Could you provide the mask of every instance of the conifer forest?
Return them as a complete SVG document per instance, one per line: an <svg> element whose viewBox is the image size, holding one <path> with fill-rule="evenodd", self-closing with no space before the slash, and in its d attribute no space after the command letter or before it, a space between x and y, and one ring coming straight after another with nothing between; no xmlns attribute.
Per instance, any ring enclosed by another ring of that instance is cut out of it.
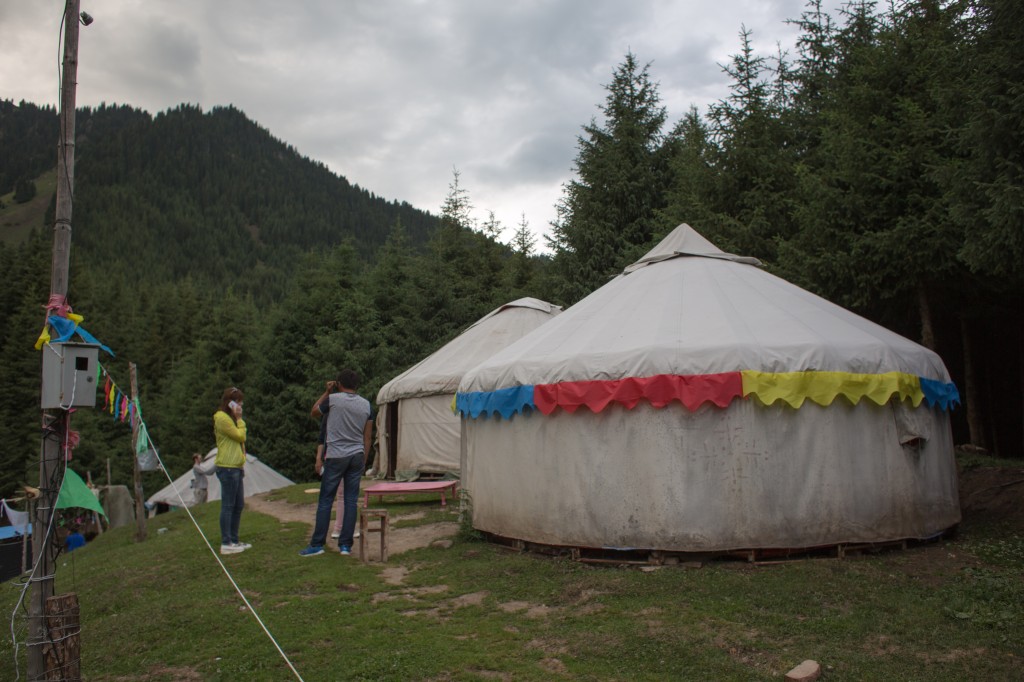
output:
<svg viewBox="0 0 1024 682"><path fill-rule="evenodd" d="M853 3L833 17L812 0L797 18L801 38L793 54L757 54L745 29L728 64L729 95L703 111L668 112L659 94L657 65L628 52L608 77L591 121L581 121L575 158L547 238L525 222L512 226L471 219L472 200L457 170L437 168L451 180L434 214L378 196L300 154L231 105L204 111L186 103L155 115L123 104L78 109L69 301L89 332L117 353L99 359L116 383L128 387L128 362L137 365L139 400L152 441L174 477L191 466L191 454L213 448L211 415L225 386L244 390L251 452L292 480L311 480L317 424L308 416L312 403L341 366L354 367L364 377L360 393L373 401L379 387L503 303L528 295L567 307L599 287L684 221L726 252L758 257L770 271L939 352L960 391L961 405L953 412L955 440L1003 457L1024 457L1024 5L1018 0L912 1L895 4ZM52 107L5 100L0 95L0 492L5 498L38 478L40 443L40 353L32 347L43 328L50 285L58 115ZM81 409L70 424L80 435L71 466L102 483L131 484L131 429L103 410ZM167 483L161 473L144 474L147 496Z"/></svg>

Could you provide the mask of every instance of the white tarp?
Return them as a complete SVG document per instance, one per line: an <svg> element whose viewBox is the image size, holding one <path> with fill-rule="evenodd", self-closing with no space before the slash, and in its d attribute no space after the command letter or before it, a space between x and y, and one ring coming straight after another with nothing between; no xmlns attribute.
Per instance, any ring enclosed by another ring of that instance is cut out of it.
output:
<svg viewBox="0 0 1024 682"><path fill-rule="evenodd" d="M246 454L243 482L245 497L295 484L291 480L280 474L251 454ZM192 469L190 466L187 471L147 500L147 504L152 505L161 502L176 507L182 506L182 499L189 508L195 502L191 485L193 477ZM207 501L220 500L221 490L218 478L214 475L207 476L208 488ZM218 449L212 448L204 458L203 467L211 468Z"/></svg>
<svg viewBox="0 0 1024 682"><path fill-rule="evenodd" d="M561 311L559 307L534 298L522 298L504 305L487 314L446 345L390 381L380 389L376 400L379 406L378 429L380 467L385 467L387 460L387 403L398 402L396 471L414 470L433 473L458 472L460 463L460 418L452 412L451 404L463 374L497 351L505 347L554 317Z"/></svg>
<svg viewBox="0 0 1024 682"><path fill-rule="evenodd" d="M510 386L565 381L603 380L671 374L696 375L749 369L767 372L836 371L872 374L897 370L949 382L949 375L939 355L893 332L752 265L716 257L678 256L617 277L518 343L494 354L466 375L458 392L487 391Z"/></svg>
<svg viewBox="0 0 1024 682"><path fill-rule="evenodd" d="M562 310L557 306L534 298L522 298L499 307L481 318L458 336L384 385L377 394L377 405L383 405L400 399L447 394L450 400L454 395L465 372L546 322Z"/></svg>
<svg viewBox="0 0 1024 682"><path fill-rule="evenodd" d="M535 411L506 418L463 418L463 486L473 498L473 527L508 537L555 545L700 551L754 548L788 548L926 537L950 527L961 519L948 411L922 403L916 408L895 398L881 406L864 398L855 406L841 395L825 408L809 400L797 409L780 402L767 407L753 399L736 399L725 408L706 404L691 412L676 401L658 410L643 400L631 410L614 403L596 414L583 406L572 414L559 408L549 415ZM467 372L458 392L486 392L513 386L671 375L696 375L753 370L768 372L832 371L871 374L897 371L948 383L947 369L935 353L720 250L683 225L636 265L547 324ZM713 250L698 256L678 244Z"/></svg>

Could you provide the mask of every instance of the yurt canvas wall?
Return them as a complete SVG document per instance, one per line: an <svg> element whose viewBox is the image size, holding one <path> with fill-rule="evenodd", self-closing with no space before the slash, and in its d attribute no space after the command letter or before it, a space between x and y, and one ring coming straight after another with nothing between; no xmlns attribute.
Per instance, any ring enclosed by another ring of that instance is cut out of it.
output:
<svg viewBox="0 0 1024 682"><path fill-rule="evenodd" d="M948 410L959 399L941 359L931 351L760 269L754 260L723 253L683 224L642 260L543 327L466 373L456 401L463 418L463 487L471 494L473 526L496 535L549 545L700 552L760 548L796 548L929 537L959 522L960 516Z"/></svg>
<svg viewBox="0 0 1024 682"><path fill-rule="evenodd" d="M384 385L378 393L378 468L382 467L390 476L458 472L460 467L460 420L452 409L452 402L463 373L551 319L561 311L559 307L534 298L522 298L499 307L473 324L452 341Z"/></svg>

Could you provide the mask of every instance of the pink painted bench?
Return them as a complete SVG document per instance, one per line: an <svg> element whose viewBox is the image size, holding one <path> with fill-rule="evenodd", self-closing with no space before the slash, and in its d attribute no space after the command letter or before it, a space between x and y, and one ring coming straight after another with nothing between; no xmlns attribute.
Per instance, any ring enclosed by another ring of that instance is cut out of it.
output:
<svg viewBox="0 0 1024 682"><path fill-rule="evenodd" d="M378 501L382 503L384 495L396 495L422 493L439 492L441 497L441 506L446 507L446 492L450 492L453 498L457 489L459 481L455 480L442 480L440 481L387 482L376 483L365 488L364 506L368 508L371 495L378 497Z"/></svg>

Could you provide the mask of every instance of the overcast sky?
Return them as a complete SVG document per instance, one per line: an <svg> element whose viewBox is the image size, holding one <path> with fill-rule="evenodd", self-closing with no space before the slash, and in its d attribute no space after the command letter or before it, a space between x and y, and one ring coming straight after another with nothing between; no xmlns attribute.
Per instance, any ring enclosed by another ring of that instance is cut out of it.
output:
<svg viewBox="0 0 1024 682"><path fill-rule="evenodd" d="M155 113L184 102L210 107L232 104L280 139L372 193L438 213L457 169L480 222L493 210L505 229L502 239L507 242L524 215L541 248L563 186L571 177L581 127L597 116L613 73L629 50L650 67L672 126L694 104L701 110L727 95L729 82L721 68L738 49L741 26L749 28L758 54L775 54L778 44L793 55L796 30L784 21L800 17L803 0L380 0L82 0L94 23L81 29L77 105L128 104ZM57 105L62 0L0 0L0 98Z"/></svg>

